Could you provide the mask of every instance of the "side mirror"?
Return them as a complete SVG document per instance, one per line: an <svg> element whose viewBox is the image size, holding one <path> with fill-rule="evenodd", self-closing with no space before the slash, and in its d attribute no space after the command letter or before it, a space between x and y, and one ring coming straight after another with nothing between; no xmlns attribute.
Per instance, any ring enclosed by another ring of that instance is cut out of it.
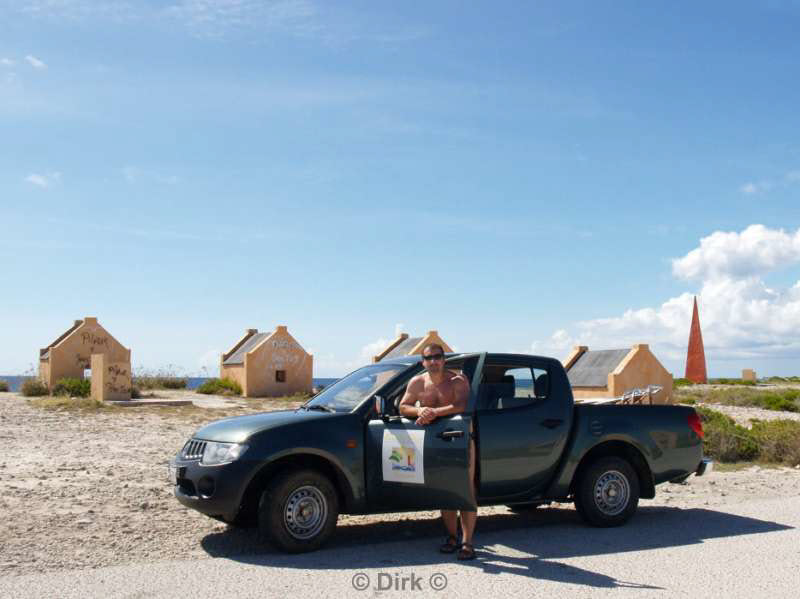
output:
<svg viewBox="0 0 800 599"><path fill-rule="evenodd" d="M375 411L379 417L383 417L386 412L386 402L385 398L379 395L374 396L375 406Z"/></svg>

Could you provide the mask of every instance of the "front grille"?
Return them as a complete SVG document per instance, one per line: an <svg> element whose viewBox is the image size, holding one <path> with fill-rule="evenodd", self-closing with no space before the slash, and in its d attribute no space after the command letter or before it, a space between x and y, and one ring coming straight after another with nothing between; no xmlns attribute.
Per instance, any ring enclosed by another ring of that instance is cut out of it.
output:
<svg viewBox="0 0 800 599"><path fill-rule="evenodd" d="M198 459L202 458L206 445L205 441L190 439L183 448L181 452L181 458L189 460Z"/></svg>

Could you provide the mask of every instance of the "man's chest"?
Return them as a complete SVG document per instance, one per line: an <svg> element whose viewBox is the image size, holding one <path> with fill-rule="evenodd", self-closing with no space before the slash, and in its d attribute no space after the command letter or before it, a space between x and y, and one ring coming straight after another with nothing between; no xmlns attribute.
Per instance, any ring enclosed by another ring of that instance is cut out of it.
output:
<svg viewBox="0 0 800 599"><path fill-rule="evenodd" d="M454 388L451 381L445 381L437 385L430 382L426 383L419 397L420 401L420 405L424 406L435 407L442 405L448 405L454 402Z"/></svg>

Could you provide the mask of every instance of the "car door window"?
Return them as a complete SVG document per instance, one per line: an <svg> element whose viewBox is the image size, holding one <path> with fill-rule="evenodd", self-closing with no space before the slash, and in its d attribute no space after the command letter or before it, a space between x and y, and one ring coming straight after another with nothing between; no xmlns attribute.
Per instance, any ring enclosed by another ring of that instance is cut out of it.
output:
<svg viewBox="0 0 800 599"><path fill-rule="evenodd" d="M480 409L499 410L526 406L546 398L549 391L549 385L547 371L536 368L495 364L486 366L480 392L479 403Z"/></svg>

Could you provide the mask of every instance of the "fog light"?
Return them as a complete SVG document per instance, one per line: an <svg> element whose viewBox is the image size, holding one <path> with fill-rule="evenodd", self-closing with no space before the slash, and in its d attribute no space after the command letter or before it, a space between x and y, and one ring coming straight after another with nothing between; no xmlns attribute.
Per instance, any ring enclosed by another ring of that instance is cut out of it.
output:
<svg viewBox="0 0 800 599"><path fill-rule="evenodd" d="M198 491L200 495L207 498L213 495L215 488L215 484L213 479L209 477L204 477L199 480L197 485Z"/></svg>

